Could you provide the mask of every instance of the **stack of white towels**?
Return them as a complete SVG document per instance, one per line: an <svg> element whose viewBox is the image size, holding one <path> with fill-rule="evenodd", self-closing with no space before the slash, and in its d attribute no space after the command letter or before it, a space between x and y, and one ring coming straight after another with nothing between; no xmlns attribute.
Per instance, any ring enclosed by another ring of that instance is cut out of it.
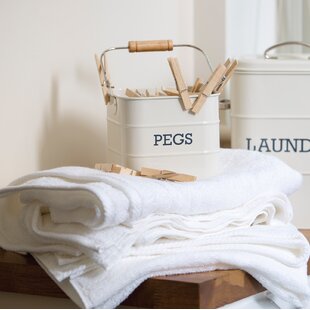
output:
<svg viewBox="0 0 310 310"><path fill-rule="evenodd" d="M292 224L292 207L287 197L299 188L302 181L301 175L276 158L259 153L242 150L220 150L221 172L215 177L188 183L177 183L109 173L83 167L66 167L43 171L22 177L0 191L0 246L8 250L32 253L41 265L59 285L79 306L89 308L112 308L117 306L144 280L153 276L235 268L243 269L259 281L268 291L269 296L279 307L310 308L310 298L306 267L309 256L309 243Z"/></svg>

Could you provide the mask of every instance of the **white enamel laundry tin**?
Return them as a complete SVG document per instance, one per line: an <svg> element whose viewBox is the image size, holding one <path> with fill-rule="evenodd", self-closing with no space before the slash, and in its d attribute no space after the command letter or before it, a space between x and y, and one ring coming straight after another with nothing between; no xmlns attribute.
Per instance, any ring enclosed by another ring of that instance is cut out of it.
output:
<svg viewBox="0 0 310 310"><path fill-rule="evenodd" d="M218 172L219 138L219 95L215 94L208 97L201 110L196 114L183 110L179 96L130 97L122 90L117 90L111 83L106 67L106 53L117 50L127 50L131 52L150 52L171 51L176 47L180 48L189 47L199 51L205 58L211 72L213 71L208 58L204 51L194 45L184 44L175 44L170 40L160 40L156 41L129 41L128 46L111 48L106 50L101 54L100 61L96 58L97 66L107 108L107 118L108 154L107 158L109 162L120 164L132 169L139 170L143 167L174 171L180 173L188 174L203 178L210 177ZM195 100L197 96L191 96L191 101Z"/></svg>
<svg viewBox="0 0 310 310"><path fill-rule="evenodd" d="M210 95L199 113L195 115L182 110L180 98L176 96L142 97L128 97L121 91L111 97L111 101L107 106L108 157L108 161L120 164L138 170L144 167L163 169L194 175L200 178L205 178L216 174L218 170L219 136L219 108L218 95ZM196 96L190 97L193 101Z"/></svg>
<svg viewBox="0 0 310 310"><path fill-rule="evenodd" d="M299 55L285 55L276 59L267 59L263 57L251 57L240 59L239 64L231 84L231 120L232 124L231 135L231 143L233 148L241 148L260 151L275 155L303 174L304 178L303 188L291 197L295 206L295 217L294 222L300 227L310 227L310 209L309 205L310 195L310 61L309 54L301 54Z"/></svg>

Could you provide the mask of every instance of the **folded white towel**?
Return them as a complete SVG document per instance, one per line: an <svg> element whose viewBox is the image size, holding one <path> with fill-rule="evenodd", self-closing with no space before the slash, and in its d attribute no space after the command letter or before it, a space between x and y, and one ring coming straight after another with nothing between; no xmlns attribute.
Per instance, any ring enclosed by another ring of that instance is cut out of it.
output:
<svg viewBox="0 0 310 310"><path fill-rule="evenodd" d="M259 153L237 150L221 150L220 156L222 172L216 177L191 183L173 183L143 178L106 173L92 169L77 167L67 167L38 172L19 179L0 191L0 246L9 250L38 253L37 258L47 270L60 284L71 283L85 307L114 307L145 279L154 275L228 268L241 268L252 274L279 300L285 300L294 306L303 306L308 300L309 292L303 282L306 274L305 267L309 254L309 246L303 236L290 224L292 209L286 195L295 191L301 185L301 175L276 158Z"/></svg>
<svg viewBox="0 0 310 310"><path fill-rule="evenodd" d="M160 245L160 253L165 250L178 252L178 248L183 248L183 241L193 240L197 243L201 242L211 244L218 242L214 235L227 235L225 242L230 243L229 234L233 230L259 224L275 225L279 223L289 223L292 217L292 209L288 200L284 194L266 193L255 198L243 205L234 209L218 211L214 213L189 216L162 213L158 214L152 214L143 219L132 222L130 226L126 225L120 225L99 230L92 230L79 224L57 224L53 223L49 214L41 215L40 210L36 205L27 207L20 213L21 217L19 221L23 223L17 231L14 227L15 238L18 232L19 234L17 239L20 244L20 251L44 252L51 250L62 253L59 257L59 263L64 266L67 258L62 255L76 255L79 264L85 256L104 267L108 267L111 263L115 263L124 256L132 255L146 255L145 251L156 251L151 254L156 254L158 240L170 240ZM7 227L1 234L12 235L12 230ZM56 278L60 281L64 279L61 275ZM78 270L82 273L83 267L79 266ZM72 262L71 256L68 263ZM12 223L11 227L16 226Z"/></svg>
<svg viewBox="0 0 310 310"><path fill-rule="evenodd" d="M240 268L246 271L259 281L269 290L271 296L278 305L285 304L290 307L304 308L309 306L309 290L306 279L306 262L309 256L308 243L298 231L292 226L288 224L283 226L256 225L251 227L238 229L229 234L217 235L213 236L211 245L203 241L196 243L192 240L184 241L182 247L168 251L157 245L157 249L148 249L147 245L140 248L142 255L124 257L115 264L106 269L99 266L89 266L87 261L74 264L65 266L59 266L56 257L50 254L40 254L35 256L49 273L57 282L56 275L66 269L67 273L65 279L57 284L81 307L112 308L119 304L141 283L146 279L153 276L206 271L220 269ZM77 268L91 267L79 274ZM77 293L78 299L72 295L72 288ZM275 242L271 236L275 236Z"/></svg>
<svg viewBox="0 0 310 310"><path fill-rule="evenodd" d="M119 226L109 229L109 238L100 239L107 248L92 255L87 251L77 257L60 254L36 254L35 256L59 285L70 295L73 288L76 293L71 297L82 307L98 307L109 308L117 306L142 282L150 276L204 271L218 269L240 268L248 272L265 286L276 303L280 305L286 304L292 307L305 307L310 299L310 292L306 282L306 264L309 257L309 246L307 241L290 222L292 215L292 209L289 201L284 194L265 193L235 209L219 211L212 214L186 216L174 214L152 214L143 219L133 222L131 227ZM94 238L99 242L99 231L94 231ZM44 238L38 230L38 238L44 244ZM66 231L59 235L66 237ZM107 229L102 229L103 237Z"/></svg>
<svg viewBox="0 0 310 310"><path fill-rule="evenodd" d="M43 206L48 206L54 223L79 223L92 228L102 228L142 218L152 213L174 213L188 215L209 213L237 207L259 194L267 191L284 193L288 195L295 191L300 186L302 179L301 175L276 158L261 153L242 150L228 150L222 149L220 153L220 165L223 171L217 176L209 179L186 183L178 183L166 182L139 177L135 177L102 172L97 170L79 167L66 167L43 171L28 175L15 181L8 187L0 191L1 207L11 205L6 200L15 198L15 203L28 204L36 201ZM15 193L21 194L13 198L9 196Z"/></svg>
<svg viewBox="0 0 310 310"><path fill-rule="evenodd" d="M173 183L137 177L107 173L92 169L77 167L66 167L39 172L26 176L15 181L8 187L0 190L0 244L10 250L39 252L56 251L77 256L84 253L103 264L108 264L109 260L115 256L113 250L105 257L96 254L111 248L115 249L118 242L126 235L131 235L132 239L131 244L135 239L134 234L129 234L125 226L114 226L121 223L129 225L130 221L139 219L155 213L181 214L186 215L210 214L223 210L228 210L243 205L258 194L269 192L282 192L289 195L301 185L301 175L276 158L259 153L240 150L220 150L222 171L219 176L197 182L183 183ZM114 227L110 229L102 231L103 227ZM127 245L131 243L126 240Z"/></svg>

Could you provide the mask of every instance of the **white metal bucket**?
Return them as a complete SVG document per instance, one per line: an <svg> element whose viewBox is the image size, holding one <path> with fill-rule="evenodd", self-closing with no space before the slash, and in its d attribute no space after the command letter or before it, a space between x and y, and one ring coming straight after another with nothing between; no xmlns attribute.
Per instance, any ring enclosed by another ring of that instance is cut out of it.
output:
<svg viewBox="0 0 310 310"><path fill-rule="evenodd" d="M219 95L215 94L208 97L199 113L195 115L182 109L179 96L131 97L125 95L124 91L116 91L109 78L106 66L106 53L113 51L126 49L130 52L172 51L174 47L182 48L187 47L193 48L202 53L211 71L212 67L207 56L204 51L194 45L184 44L175 44L170 40L162 40L160 41L128 41L128 47L115 47L107 49L101 54L100 61L96 60L107 109L108 161L126 166L132 169L139 170L143 167L147 167L164 170L170 170L181 173L190 174L202 179L218 173L219 131ZM193 102L197 96L191 96Z"/></svg>
<svg viewBox="0 0 310 310"><path fill-rule="evenodd" d="M171 170L194 175L200 178L210 177L218 172L219 134L219 114L218 95L212 95L208 97L200 112L196 115L183 111L180 104L180 98L176 96L144 97L126 97L123 92L119 92L111 98L111 103L107 106L108 160L138 170L142 167L148 167ZM191 96L193 101L197 96Z"/></svg>

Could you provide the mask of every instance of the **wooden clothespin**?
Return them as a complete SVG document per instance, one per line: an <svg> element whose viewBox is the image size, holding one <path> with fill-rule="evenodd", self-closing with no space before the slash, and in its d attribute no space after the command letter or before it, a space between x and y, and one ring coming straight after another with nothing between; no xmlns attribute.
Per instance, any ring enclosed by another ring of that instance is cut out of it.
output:
<svg viewBox="0 0 310 310"><path fill-rule="evenodd" d="M112 167L111 172L121 174L131 175L133 170L122 166L117 164L112 164Z"/></svg>
<svg viewBox="0 0 310 310"><path fill-rule="evenodd" d="M171 171L166 170L162 170L161 169L160 174L152 176L154 177L152 178L161 179L165 179L170 181L185 182L191 182L196 180L196 177L191 175L184 174L178 173Z"/></svg>
<svg viewBox="0 0 310 310"><path fill-rule="evenodd" d="M238 64L238 60L230 61L230 59L227 59L224 65L225 65L226 69L224 74L223 79L220 84L216 87L215 92L220 93L222 92L225 86L229 80L232 76L232 75Z"/></svg>
<svg viewBox="0 0 310 310"><path fill-rule="evenodd" d="M191 87L191 92L194 93L198 91L199 91L200 87L203 85L202 80L201 82L200 78L197 78L192 88Z"/></svg>
<svg viewBox="0 0 310 310"><path fill-rule="evenodd" d="M132 90L127 88L125 92L125 95L129 97L139 97L139 95L140 94L136 93L136 91Z"/></svg>
<svg viewBox="0 0 310 310"><path fill-rule="evenodd" d="M191 182L196 181L197 177L195 176L184 174L179 173L175 173L174 175L169 176L168 180L170 181L183 182Z"/></svg>
<svg viewBox="0 0 310 310"><path fill-rule="evenodd" d="M152 178L166 180L172 180L169 178L177 176L178 174L172 171L166 170L160 170L158 174L153 175Z"/></svg>
<svg viewBox="0 0 310 310"><path fill-rule="evenodd" d="M145 167L141 168L141 171L137 171L120 165L111 163L96 163L94 168L105 172L122 174L134 176L141 176L155 179L182 182L188 182L195 181L197 177L190 175L177 173L172 171L155 169L151 168L147 168Z"/></svg>
<svg viewBox="0 0 310 310"><path fill-rule="evenodd" d="M169 57L168 60L169 64L175 80L180 97L181 95L182 106L183 110L187 110L191 109L192 105L192 103L190 99L187 87L184 81L182 76L180 67L177 58Z"/></svg>
<svg viewBox="0 0 310 310"><path fill-rule="evenodd" d="M219 82L222 78L225 71L226 71L226 67L223 65L219 65L213 73L207 82L202 88L202 89L199 94L197 99L195 101L191 110L194 114L198 113L202 107L203 104L208 96L210 96L214 90L214 89Z"/></svg>
<svg viewBox="0 0 310 310"><path fill-rule="evenodd" d="M147 97L156 97L157 95L156 94L156 90L154 89L148 89L146 90L147 94Z"/></svg>
<svg viewBox="0 0 310 310"><path fill-rule="evenodd" d="M162 89L162 90L166 95L171 96L179 96L179 93L177 89L169 88L164 88L166 89Z"/></svg>
<svg viewBox="0 0 310 310"><path fill-rule="evenodd" d="M145 90L141 89L137 90L136 88L136 93L139 94L140 97L146 97L146 95Z"/></svg>
<svg viewBox="0 0 310 310"><path fill-rule="evenodd" d="M160 96L167 96L167 95L164 91L160 90L158 92L159 97Z"/></svg>
<svg viewBox="0 0 310 310"><path fill-rule="evenodd" d="M112 168L113 164L111 163L96 163L95 165L95 169L100 170L106 172L111 172L112 170Z"/></svg>
<svg viewBox="0 0 310 310"><path fill-rule="evenodd" d="M136 176L140 175L140 172L137 171L120 165L111 163L98 163L96 164L95 165L95 169L97 169L106 172L110 172L114 173L123 174L129 175Z"/></svg>
<svg viewBox="0 0 310 310"><path fill-rule="evenodd" d="M104 79L104 75L103 68L102 68L100 60L97 54L95 54L95 59L99 76L99 78L102 90L105 103L106 104L108 104L110 101L110 97L108 88Z"/></svg>
<svg viewBox="0 0 310 310"><path fill-rule="evenodd" d="M225 62L224 65L226 69L221 79L220 79L215 87L213 92L215 93L216 92L216 88L217 90L222 84L225 79L225 75L227 72L227 71L231 64L231 61L229 57Z"/></svg>
<svg viewBox="0 0 310 310"><path fill-rule="evenodd" d="M183 182L188 182L195 181L197 177L190 175L177 173L172 171L165 170L161 170L150 168L142 167L141 170L141 176L149 177L150 178L166 180L172 181Z"/></svg>
<svg viewBox="0 0 310 310"><path fill-rule="evenodd" d="M154 175L156 175L160 173L160 170L151 168L143 167L142 167L140 172L141 174L141 176L152 177Z"/></svg>
<svg viewBox="0 0 310 310"><path fill-rule="evenodd" d="M137 95L141 97L142 95L142 93L137 89L136 88L135 92Z"/></svg>

